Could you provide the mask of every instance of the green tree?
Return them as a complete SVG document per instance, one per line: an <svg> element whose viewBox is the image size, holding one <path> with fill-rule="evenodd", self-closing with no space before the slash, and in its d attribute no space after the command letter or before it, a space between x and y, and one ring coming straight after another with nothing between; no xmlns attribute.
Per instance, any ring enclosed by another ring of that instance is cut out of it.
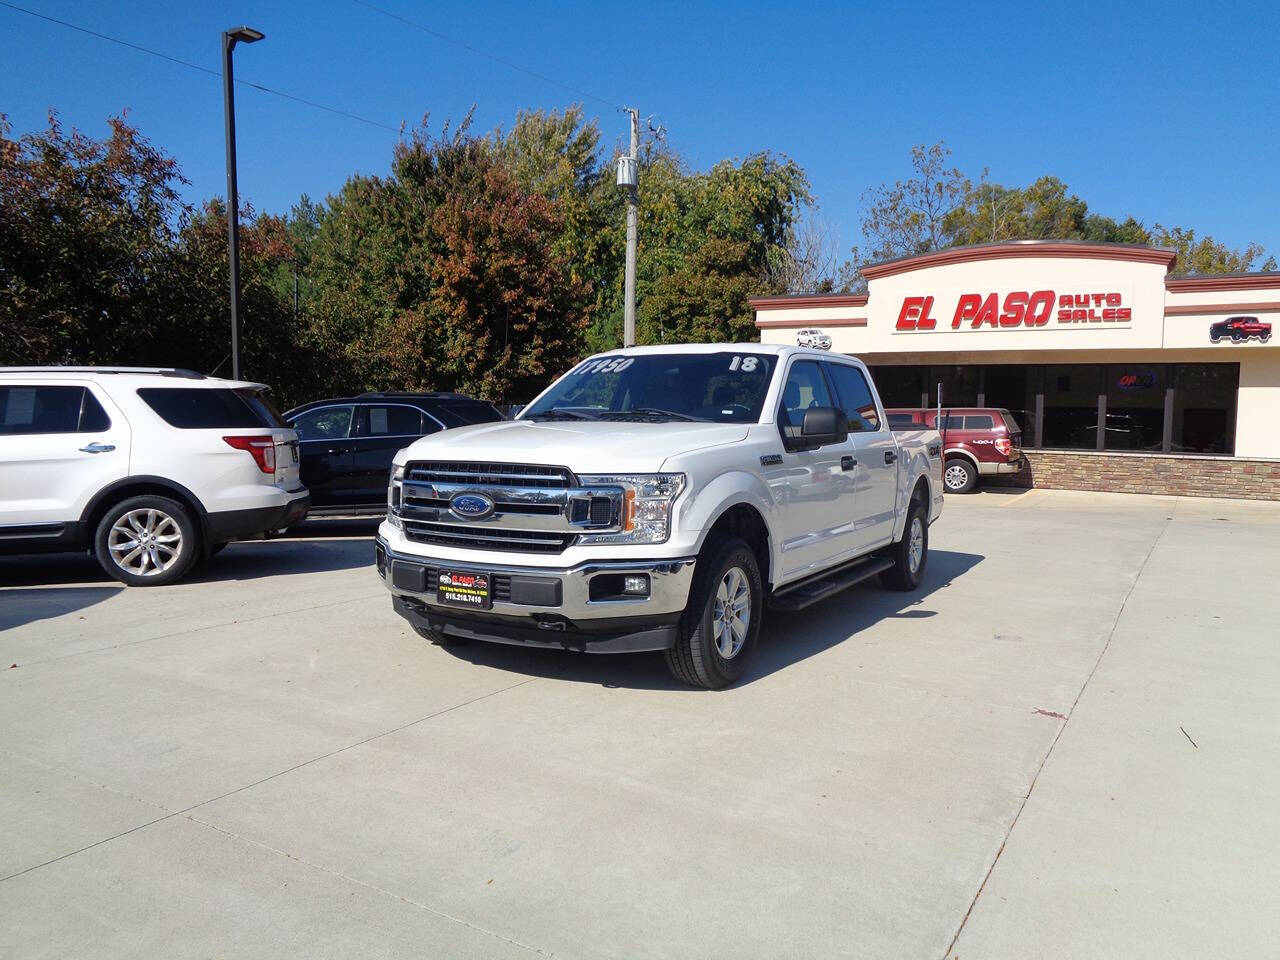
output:
<svg viewBox="0 0 1280 960"><path fill-rule="evenodd" d="M1151 232L1152 245L1170 247L1178 253L1173 273L1181 275L1194 275L1249 272L1256 269L1271 271L1277 270L1277 261L1274 255L1268 256L1261 245L1251 242L1243 248L1235 249L1216 241L1211 236L1197 237L1195 230L1176 227L1166 228L1156 223Z"/></svg>
<svg viewBox="0 0 1280 960"><path fill-rule="evenodd" d="M931 252L953 244L952 229L948 224L965 206L974 189L971 182L958 168L946 166L951 152L941 141L930 146L918 145L911 148L912 175L891 185L886 183L870 189L861 197L868 210L861 226L871 262Z"/></svg>
<svg viewBox="0 0 1280 960"><path fill-rule="evenodd" d="M55 114L50 114L47 130L11 140L7 121L0 116L0 363L34 364L113 361L121 357L125 344L147 341L162 316L162 306L149 293L166 268L177 222L185 212L176 190L183 181L176 164L119 117L110 119L110 137L97 142L78 130L64 131Z"/></svg>
<svg viewBox="0 0 1280 960"><path fill-rule="evenodd" d="M912 176L891 186L884 184L863 195L870 208L862 229L869 248L867 262L923 253L951 246L1030 239L1078 240L1173 247L1178 253L1174 274L1218 273L1276 269L1276 259L1255 242L1236 249L1184 228L1154 225L1149 229L1132 215L1121 221L1095 213L1058 178L1044 175L1026 187L1008 187L989 181L985 171L975 184L957 169L945 167L949 152L941 142L911 148ZM839 278L844 286L863 288L860 247L855 247Z"/></svg>
<svg viewBox="0 0 1280 960"><path fill-rule="evenodd" d="M491 142L471 135L466 122L434 139L422 128L396 146L389 177L354 177L327 203L309 245L310 268L317 295L308 303L310 337L322 353L342 358L349 388L455 389L496 399L526 399L553 373L572 362L580 350L591 304L589 282L573 272L560 196L550 197L523 186Z"/></svg>

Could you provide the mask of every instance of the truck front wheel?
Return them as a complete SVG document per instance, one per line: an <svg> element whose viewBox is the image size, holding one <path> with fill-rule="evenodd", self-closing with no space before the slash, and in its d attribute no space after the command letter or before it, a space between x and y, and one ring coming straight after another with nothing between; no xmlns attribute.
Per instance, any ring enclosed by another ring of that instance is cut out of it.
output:
<svg viewBox="0 0 1280 960"><path fill-rule="evenodd" d="M763 607L763 586L755 554L742 539L733 538L707 544L697 563L689 599L674 647L665 653L667 665L676 679L693 686L716 689L728 686L741 676L758 637Z"/></svg>

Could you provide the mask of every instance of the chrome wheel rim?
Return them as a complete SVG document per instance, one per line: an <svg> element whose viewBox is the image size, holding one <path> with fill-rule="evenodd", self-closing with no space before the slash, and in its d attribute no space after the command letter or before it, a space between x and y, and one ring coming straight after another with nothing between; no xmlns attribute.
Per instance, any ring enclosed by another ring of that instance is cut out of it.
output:
<svg viewBox="0 0 1280 960"><path fill-rule="evenodd" d="M134 575L146 577L159 575L174 565L181 556L184 542L181 530L175 519L161 510L147 508L129 511L118 518L109 531L107 542L109 552L116 564L123 570Z"/></svg>
<svg viewBox="0 0 1280 960"><path fill-rule="evenodd" d="M944 478L947 486L951 488L956 489L963 487L967 481L968 477L968 473L966 469L959 465L951 465L946 468Z"/></svg>
<svg viewBox="0 0 1280 960"><path fill-rule="evenodd" d="M913 575L918 572L923 559L924 549L924 525L919 517L914 517L911 524L908 548L908 562L910 571Z"/></svg>
<svg viewBox="0 0 1280 960"><path fill-rule="evenodd" d="M733 658L741 650L747 636L751 618L751 595L748 577L740 567L734 566L725 573L717 587L713 602L712 614L714 642L721 657L727 660Z"/></svg>

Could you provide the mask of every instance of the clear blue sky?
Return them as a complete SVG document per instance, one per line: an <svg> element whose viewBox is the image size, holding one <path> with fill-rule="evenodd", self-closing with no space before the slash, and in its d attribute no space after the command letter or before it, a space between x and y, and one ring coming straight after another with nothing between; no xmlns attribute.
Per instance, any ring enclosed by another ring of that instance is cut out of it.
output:
<svg viewBox="0 0 1280 960"><path fill-rule="evenodd" d="M858 241L863 190L906 173L909 146L945 138L959 167L976 176L986 166L997 183L1023 184L1046 172L1059 176L1097 212L1193 227L1237 247L1254 240L1280 254L1280 13L1276 4L1147 3L827 5L791 10L773 2L550 4L373 0L377 5L606 101L584 100L612 148L626 127L611 105L633 103L660 116L673 145L696 168L765 148L789 154L808 171L824 217L839 228L842 249ZM27 7L218 70L220 30L244 22L265 31L266 41L237 51L238 76L398 127L429 112L435 127L475 106L479 130L509 124L521 107L557 107L584 98L383 16L351 0L267 3L13 1ZM51 106L70 124L101 137L108 116L125 110L146 135L180 160L192 201L223 192L225 186L220 80L0 7L0 106L18 134L41 127ZM241 195L263 211L283 212L303 193L323 198L352 172L385 173L396 134L240 87L238 94Z"/></svg>

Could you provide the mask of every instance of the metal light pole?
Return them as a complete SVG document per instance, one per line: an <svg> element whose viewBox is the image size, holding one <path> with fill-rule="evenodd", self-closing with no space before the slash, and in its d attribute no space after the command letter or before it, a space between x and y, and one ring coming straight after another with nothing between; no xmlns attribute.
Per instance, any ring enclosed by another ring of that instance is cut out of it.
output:
<svg viewBox="0 0 1280 960"><path fill-rule="evenodd" d="M239 306L239 286L238 196L236 166L236 153L232 51L237 42L252 43L264 39L264 34L252 28L242 26L221 33L224 88L224 106L227 164L227 214L229 253L232 379L240 380Z"/></svg>
<svg viewBox="0 0 1280 960"><path fill-rule="evenodd" d="M619 158L617 184L628 189L627 226L627 240L625 270L624 333L624 348L635 345L636 264L637 252L638 186L638 152L639 142L638 109L627 108L630 118L630 155Z"/></svg>

